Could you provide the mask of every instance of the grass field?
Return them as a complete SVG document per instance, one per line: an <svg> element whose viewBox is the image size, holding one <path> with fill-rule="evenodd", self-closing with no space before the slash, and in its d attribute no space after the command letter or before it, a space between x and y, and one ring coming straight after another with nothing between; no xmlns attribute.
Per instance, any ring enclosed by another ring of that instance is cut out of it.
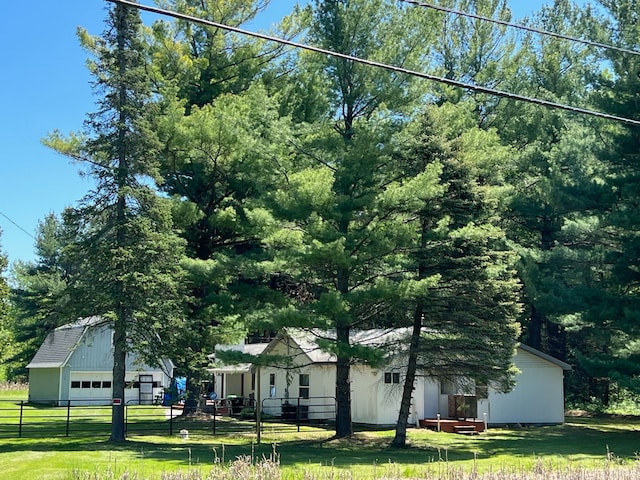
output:
<svg viewBox="0 0 640 480"><path fill-rule="evenodd" d="M178 434L159 436L130 436L126 442L115 445L108 442L105 435L58 437L44 435L34 438L0 438L0 477L15 480L49 479L54 480L151 479L180 480L260 478L264 479L368 479L415 478L449 480L472 478L504 479L593 479L626 480L640 477L640 463L636 463L640 450L640 418L596 418L568 417L565 425L511 429L495 428L473 437L413 429L409 433L410 447L400 450L388 448L394 431L362 431L347 439L333 440L330 431L308 428L300 433L265 430L260 445L256 445L254 434L220 435L192 435L185 441ZM256 469L252 466L264 459L272 459ZM19 400L18 395L6 405ZM220 468L232 464L231 470Z"/></svg>

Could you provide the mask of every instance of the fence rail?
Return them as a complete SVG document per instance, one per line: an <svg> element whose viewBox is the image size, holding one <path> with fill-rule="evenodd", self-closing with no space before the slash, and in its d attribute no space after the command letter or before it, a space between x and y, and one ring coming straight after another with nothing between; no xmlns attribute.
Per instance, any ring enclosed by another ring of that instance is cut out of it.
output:
<svg viewBox="0 0 640 480"><path fill-rule="evenodd" d="M64 406L53 406L57 402L43 403L29 403L23 400L4 400L0 399L0 438L76 437L89 436L109 436L111 429L111 407L105 399L104 405L88 405L84 402L67 401ZM127 435L179 435L186 430L191 435L222 435L236 433L252 433L257 431L255 412L243 411L241 415L220 415L216 408L206 412L200 411L187 415L183 415L182 405L125 405L125 430ZM321 399L281 399L267 399L272 413L263 415L260 426L262 431L276 432L299 431L307 425L321 426L332 424L335 418L335 399ZM322 419L317 415L322 412Z"/></svg>

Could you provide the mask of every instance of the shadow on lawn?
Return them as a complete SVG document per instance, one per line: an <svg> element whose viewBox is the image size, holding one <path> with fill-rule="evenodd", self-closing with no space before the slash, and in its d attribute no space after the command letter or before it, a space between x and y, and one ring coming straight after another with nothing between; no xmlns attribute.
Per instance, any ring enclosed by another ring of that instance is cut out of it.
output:
<svg viewBox="0 0 640 480"><path fill-rule="evenodd" d="M186 466L196 458L199 465L211 465L217 460L231 461L238 457L251 455L255 458L269 458L275 450L282 465L305 464L330 464L336 467L379 464L392 460L396 463L422 464L447 460L451 462L488 458L501 455L523 458L543 458L547 456L604 459L610 452L621 458L635 458L640 446L639 440L640 422L600 422L596 419L574 421L570 418L565 425L513 429L492 429L480 435L471 437L413 429L409 435L411 446L405 449L393 449L388 446L392 436L364 431L346 439L318 439L285 441L258 445L252 444L252 436L231 439L237 444L223 444L225 437L200 437L178 442L174 437L156 437L152 440L139 437L120 443L110 443L107 438L19 439L0 444L0 453L20 451L40 451L81 452L89 450L111 452L129 452L132 457L182 463Z"/></svg>

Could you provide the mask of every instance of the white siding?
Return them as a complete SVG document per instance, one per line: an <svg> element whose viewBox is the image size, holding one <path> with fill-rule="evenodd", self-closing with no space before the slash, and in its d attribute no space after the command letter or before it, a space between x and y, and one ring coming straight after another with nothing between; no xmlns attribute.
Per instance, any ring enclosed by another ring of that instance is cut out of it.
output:
<svg viewBox="0 0 640 480"><path fill-rule="evenodd" d="M489 403L488 422L494 424L524 423L541 424L555 424L564 422L563 371L561 367L523 350L519 348L513 360L516 366L521 372L516 378L516 386L510 393L498 393L490 389L489 394Z"/></svg>
<svg viewBox="0 0 640 480"><path fill-rule="evenodd" d="M515 378L516 384L513 390L507 393L499 393L489 387L488 399L478 399L477 404L477 415L479 420L485 420L491 424L512 424L516 423L531 424L558 424L564 422L564 411L563 368L559 365L518 347L516 354L513 358L513 363L521 371ZM448 417L448 395L440 392L440 382L434 378L424 378L423 410L423 418L436 418L439 413L442 419Z"/></svg>
<svg viewBox="0 0 640 480"><path fill-rule="evenodd" d="M352 420L357 423L377 425L393 425L397 423L405 379L406 367L398 365L392 365L379 370L372 370L369 366L358 365L351 367L352 389ZM421 377L416 380L408 422L415 425L419 416L418 412L424 411L424 381ZM385 373L396 373L400 376L399 383L385 383Z"/></svg>
<svg viewBox="0 0 640 480"><path fill-rule="evenodd" d="M446 414L446 410L442 411L439 401L440 395L440 390L439 381L433 378L427 377L423 377L424 392L422 396L424 400L423 405L423 410L418 409L418 412L423 411L424 413L423 418L436 418L439 413L443 418Z"/></svg>
<svg viewBox="0 0 640 480"><path fill-rule="evenodd" d="M270 354L286 356L293 359L294 365L300 366L289 371L289 378L290 382L288 394L290 403L308 406L308 419L323 419L335 417L335 364L310 363L308 357L297 348L280 341L271 349ZM281 404L286 395L287 381L287 371L281 368L263 367L260 371L260 383L262 407L265 414L280 415L281 411ZM309 399L299 399L299 374L309 374ZM271 374L275 375L274 400L271 399L270 378Z"/></svg>

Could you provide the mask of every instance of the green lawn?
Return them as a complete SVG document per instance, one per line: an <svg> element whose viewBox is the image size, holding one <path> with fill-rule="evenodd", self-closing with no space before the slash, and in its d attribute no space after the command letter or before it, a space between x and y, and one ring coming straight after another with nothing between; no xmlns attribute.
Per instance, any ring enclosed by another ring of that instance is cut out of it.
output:
<svg viewBox="0 0 640 480"><path fill-rule="evenodd" d="M207 472L215 462L228 462L244 455L258 459L271 456L275 450L282 467L283 478L314 478L340 478L347 470L358 473L352 478L425 477L427 472L440 472L444 469L491 471L503 470L520 471L538 468L542 464L562 468L581 466L592 468L614 464L632 462L640 448L640 419L569 418L565 426L535 427L515 430L493 429L474 437L417 430L410 431L411 448L396 450L387 447L393 431L362 432L347 440L331 440L331 432L311 428L301 433L273 433L266 429L261 445L254 445L255 436L250 434L221 436L193 435L186 441L177 436L133 436L122 445L111 445L104 436L76 438L58 438L0 439L0 464L2 468L2 478L20 479L54 479L93 478L93 474L104 474L104 478L120 478L126 471L140 478L159 478L163 472L198 470Z"/></svg>

